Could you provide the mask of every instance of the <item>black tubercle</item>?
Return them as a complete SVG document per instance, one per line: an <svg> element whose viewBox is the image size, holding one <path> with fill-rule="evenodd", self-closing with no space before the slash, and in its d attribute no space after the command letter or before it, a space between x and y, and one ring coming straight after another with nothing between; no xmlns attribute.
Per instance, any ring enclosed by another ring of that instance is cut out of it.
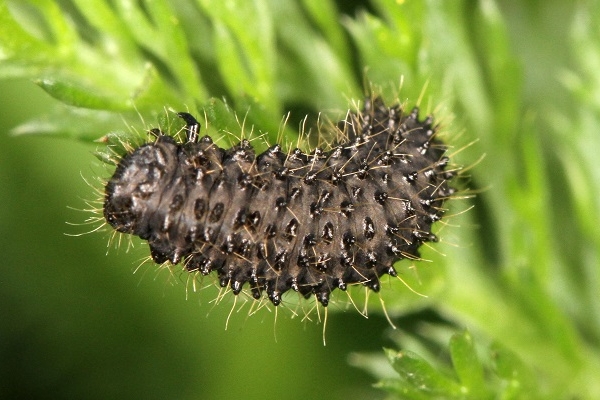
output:
<svg viewBox="0 0 600 400"><path fill-rule="evenodd" d="M449 160L444 156L446 148L436 137L432 117L419 121L417 107L407 114L398 106L386 107L380 98L366 99L364 109L359 113L351 113L337 126L345 135L347 141L335 144L329 152L318 149L309 155L297 149L287 155L278 144L256 156L250 143L246 140L227 150L219 148L208 136L199 137L200 124L188 113L176 114L186 122L186 143L179 143L157 129L150 130L157 140L141 146L122 158L105 190L104 217L116 231L138 236L148 241L152 258L158 263L183 261L186 269L206 275L216 270L221 286L229 286L236 296L246 284L256 300L265 292L274 305L280 304L283 294L291 289L306 297L313 295L326 307L331 292L337 288L344 290L351 284L361 284L375 291L380 289L379 279L383 274L396 275L393 263L405 257L418 258L418 249L423 242L438 240L431 232L431 224L443 217L443 202L455 191L446 183L454 175L445 169Z"/></svg>

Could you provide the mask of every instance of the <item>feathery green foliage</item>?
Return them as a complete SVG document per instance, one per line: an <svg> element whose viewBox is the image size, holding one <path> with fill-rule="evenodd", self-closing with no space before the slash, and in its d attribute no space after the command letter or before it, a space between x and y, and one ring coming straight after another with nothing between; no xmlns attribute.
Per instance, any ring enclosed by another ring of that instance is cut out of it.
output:
<svg viewBox="0 0 600 400"><path fill-rule="evenodd" d="M343 112L373 87L388 99L397 98L440 116L445 128L452 130L451 154L469 168L469 187L478 193L471 211L467 203L454 202L448 226L440 226L442 241L423 256L434 262L402 266L402 277L410 287L429 296L423 299L396 281L368 306L371 314L387 312L402 332L389 334L401 351L385 350L385 355L354 354L350 361L376 374L380 388L399 398L415 399L438 398L600 398L600 229L600 170L597 160L600 149L600 9L599 2L560 2L510 1L372 0L368 4L314 0L291 1L131 0L0 0L0 79L28 78L57 100L54 109L13 129L13 133L55 136L88 142L101 138L115 145L133 133L126 126L139 127L139 132L163 118L165 110L188 110L198 115L210 134L239 133L241 123L277 140L285 113L293 113L282 135L287 142L294 142L303 116L323 109ZM434 322L423 324L422 316L434 314ZM476 343L495 343L483 351ZM100 149L101 160L109 156Z"/></svg>

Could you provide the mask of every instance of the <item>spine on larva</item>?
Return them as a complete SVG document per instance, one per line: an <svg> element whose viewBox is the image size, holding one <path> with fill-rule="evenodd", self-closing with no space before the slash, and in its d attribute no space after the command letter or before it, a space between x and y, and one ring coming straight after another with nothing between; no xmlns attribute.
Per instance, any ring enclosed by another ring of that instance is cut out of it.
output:
<svg viewBox="0 0 600 400"><path fill-rule="evenodd" d="M366 99L363 111L350 114L337 125L347 140L326 151L317 148L308 155L297 149L287 153L277 144L257 156L249 141L244 140L226 151L215 145L209 136L198 137L199 125L187 112L178 115L186 121L187 141L181 144L158 130L151 131L156 137L156 141L141 146L122 158L105 189L104 215L107 221L117 231L138 236L148 241L152 258L157 263L183 263L185 269L206 275L216 271L221 287L229 287L236 296L246 286L257 300L265 292L273 305L279 305L283 294L291 289L307 297L314 295L322 305L327 306L330 294L336 288L344 290L350 285L362 284L377 292L380 288L380 277L386 274L397 276L393 264L403 258L419 258L418 249L423 242L437 240L430 226L444 215L443 203L455 191L448 184L454 173L446 169L449 160L445 155L446 148L436 137L436 129L430 116L419 122L417 107L405 114L400 106L386 107L381 99Z"/></svg>

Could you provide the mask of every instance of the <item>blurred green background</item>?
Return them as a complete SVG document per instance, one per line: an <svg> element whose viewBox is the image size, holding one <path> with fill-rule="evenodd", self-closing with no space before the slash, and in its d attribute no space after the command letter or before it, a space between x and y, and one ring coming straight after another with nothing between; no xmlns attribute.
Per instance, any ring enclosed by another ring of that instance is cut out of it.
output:
<svg viewBox="0 0 600 400"><path fill-rule="evenodd" d="M453 378L446 347L450 335L465 328L473 332L480 357L486 361L489 343L498 342L517 354L533 377L526 390L503 398L597 398L600 394L600 261L600 164L600 7L596 1L385 1L253 1L249 2L163 1L47 1L1 1L0 6L0 243L0 398L131 398L230 399L384 398L386 393L371 386L377 380L395 376L382 354L382 346L414 351ZM390 100L395 95L413 105L427 83L422 109L437 110L451 125L454 149L479 140L457 156L466 166L486 157L469 172L467 187L479 193L476 199L453 204L452 214L476 206L441 228L442 242L423 253L433 263L418 267L419 277L412 275L411 263L401 264L402 273L415 289L430 296L423 300L396 281L381 291L398 331L390 329L375 295L367 320L353 310L328 312L326 347L322 345L322 325L290 318L289 313L262 312L247 318L246 309L233 314L225 331L230 305L211 306L217 292L211 288L186 296L185 276L157 273L150 265L133 274L147 248L107 250L108 232L71 237L89 229L66 224L82 222L90 215L79 211L98 195L85 182L111 173L93 154L104 146L91 141L109 132L126 132L125 123L143 130L138 115L155 122L165 106L201 112L207 103L213 129L233 130L232 113L248 114L248 123L275 136L284 112L293 111L286 134L293 138L299 119L320 109L342 111L362 96L364 80L373 82ZM93 10L110 12L121 18L94 25ZM209 97L225 98L230 109L209 101ZM147 26L135 18L152 20ZM400 75L405 81L398 94Z"/></svg>

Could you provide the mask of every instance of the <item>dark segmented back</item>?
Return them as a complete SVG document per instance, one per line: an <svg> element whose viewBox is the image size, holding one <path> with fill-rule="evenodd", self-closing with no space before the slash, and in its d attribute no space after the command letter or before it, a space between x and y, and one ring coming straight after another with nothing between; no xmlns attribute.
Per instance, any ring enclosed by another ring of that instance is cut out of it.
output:
<svg viewBox="0 0 600 400"><path fill-rule="evenodd" d="M321 304L328 305L330 292L336 288L344 290L351 284L363 284L377 292L380 288L379 278L385 274L395 276L394 262L403 258L419 258L418 248L424 241L436 241L430 226L443 216L443 203L454 191L447 183L454 173L446 170L448 159L444 155L446 148L436 137L432 117L419 121L417 108L405 115L399 106L388 108L378 99L367 99L362 112L350 114L337 125L347 140L326 151L316 149L308 155L297 149L286 153L277 144L257 156L247 139L227 150L219 148L208 136L198 137L198 124L188 113L179 114L187 122L188 142L180 143L156 130L157 141L141 146L123 157L105 191L104 215L109 224L120 232L136 235L148 241L154 262L176 264L183 260L186 269L206 275L216 270L222 287L230 286L235 295L247 285L257 300L265 291L272 303L278 306L283 293L291 289L307 297L314 294Z"/></svg>

